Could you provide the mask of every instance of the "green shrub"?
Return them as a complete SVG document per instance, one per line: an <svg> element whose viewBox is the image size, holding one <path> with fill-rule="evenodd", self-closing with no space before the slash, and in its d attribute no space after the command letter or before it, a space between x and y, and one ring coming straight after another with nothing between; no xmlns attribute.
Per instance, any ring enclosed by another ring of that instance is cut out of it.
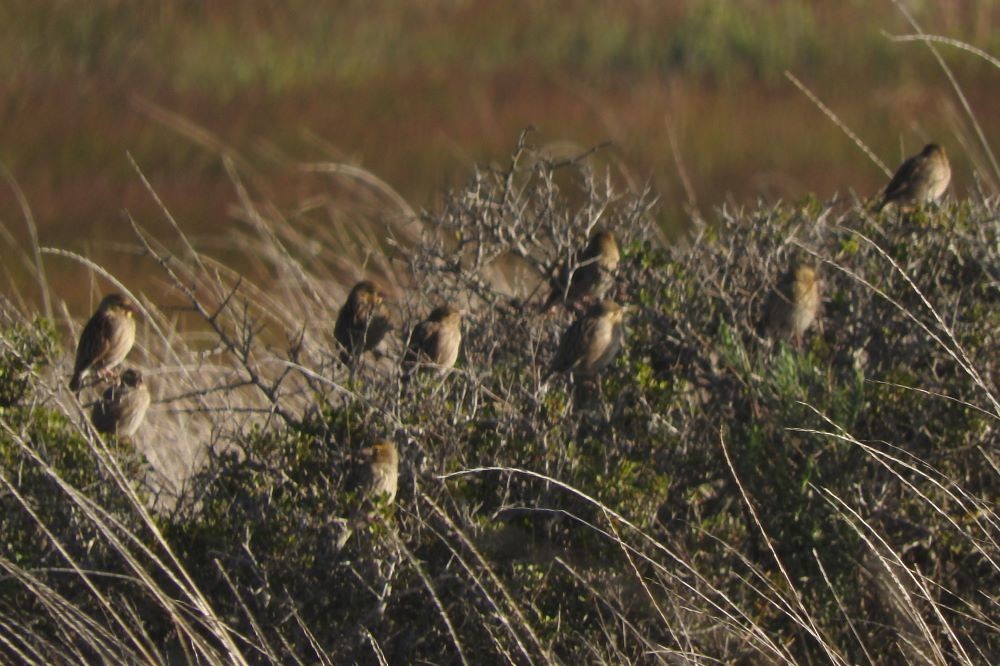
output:
<svg viewBox="0 0 1000 666"><path fill-rule="evenodd" d="M1000 650L991 591L999 587L995 500L996 403L998 218L992 204L960 202L902 217L891 213L876 217L837 200L720 212L682 243L663 247L651 240L656 204L648 193L620 194L582 160L552 164L523 144L508 167L482 170L422 221L422 235L405 257L409 287L395 303L401 334L442 301L470 308L459 365L447 376L420 375L403 384L395 364L402 345L389 344L385 357L346 371L329 334L286 323L290 350L277 349L258 324L269 308L293 324L326 320L274 287L274 301L201 305L244 388L256 390L254 406L213 415L218 440L175 511L158 518L167 540L210 611L154 615L144 628L154 646L185 639L209 662L239 650L259 661L408 662L494 661L636 662L671 653L724 662L895 662L936 651L968 664ZM596 381L547 375L548 364L573 312L539 310L546 278L597 224L614 231L624 252L613 297L630 306L626 348ZM4 419L78 488L95 497L137 535L147 534L93 462L91 440L64 417L16 396ZM821 317L800 346L763 338L760 325L770 289L794 258L808 256L819 262L825 300ZM337 543L362 499L356 489L357 451L382 436L394 439L401 453L399 494L393 506L380 505L340 549ZM106 540L34 462L25 487L49 493L38 501L60 539L99 549L79 553L106 572L128 572ZM29 547L34 523L23 516L4 525L4 542L25 563L49 546ZM114 591L122 605L170 608L150 586L120 584ZM11 482L25 450L4 442L3 474ZM87 603L71 577L51 582L77 603ZM156 583L179 597L178 584L156 568ZM26 365L5 374L23 381ZM221 282L203 292L230 293ZM9 581L16 595L33 595ZM177 619L199 617L185 629Z"/></svg>
<svg viewBox="0 0 1000 666"><path fill-rule="evenodd" d="M96 447L93 435L83 430L66 415L41 386L43 374L59 352L52 325L41 319L31 322L21 321L5 310L0 357L0 490L0 513L3 517L0 533L0 558L7 575L0 583L0 597L13 620L29 628L42 643L53 630L52 616L61 612L53 597L84 613L100 613L101 604L95 596L97 590L108 596L142 594L135 580L105 574L126 571L119 550L107 539L111 532L123 536L142 532L130 498L123 492L106 456L110 456L141 497L142 460L128 443L110 440L107 448ZM93 658L97 656L85 640L73 646ZM72 500L71 493L81 493L85 499ZM86 577L72 573L74 569L86 572ZM39 594L48 587L49 595Z"/></svg>

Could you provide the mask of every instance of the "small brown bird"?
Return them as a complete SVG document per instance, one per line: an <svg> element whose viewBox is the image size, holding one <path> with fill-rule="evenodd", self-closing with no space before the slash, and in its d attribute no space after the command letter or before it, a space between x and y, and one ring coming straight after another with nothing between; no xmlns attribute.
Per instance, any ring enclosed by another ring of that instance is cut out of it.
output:
<svg viewBox="0 0 1000 666"><path fill-rule="evenodd" d="M94 404L91 415L92 423L99 432L116 435L120 437L131 437L141 425L151 401L150 392L139 369L129 368L122 373L119 383L107 389L100 400Z"/></svg>
<svg viewBox="0 0 1000 666"><path fill-rule="evenodd" d="M408 348L403 358L404 379L409 377L416 368L436 369L438 375L443 375L456 363L462 338L461 321L465 312L446 305L435 308L426 319L418 324L411 333Z"/></svg>
<svg viewBox="0 0 1000 666"><path fill-rule="evenodd" d="M617 269L620 259L619 249L615 237L609 231L600 231L594 233L575 264L563 266L558 275L550 281L551 292L541 310L547 310L556 303L562 302L569 307L589 298L601 300L613 284L613 273Z"/></svg>
<svg viewBox="0 0 1000 666"><path fill-rule="evenodd" d="M882 198L874 211L879 212L887 205L894 204L903 212L908 212L923 204L934 202L943 195L950 181L951 175L950 165L944 148L932 143L925 146L921 153L910 157L902 163L885 189Z"/></svg>
<svg viewBox="0 0 1000 666"><path fill-rule="evenodd" d="M137 312L135 305L120 293L111 293L103 298L97 309L83 329L78 345L73 375L68 388L77 393L81 389L83 380L91 374L96 374L100 379L106 377L112 369L124 360L134 344L136 333L136 324L134 316Z"/></svg>
<svg viewBox="0 0 1000 666"><path fill-rule="evenodd" d="M800 347L805 333L814 322L819 311L821 299L820 290L821 284L815 267L799 261L793 265L779 280L772 291L765 308L765 331L768 336L775 339L791 340L796 347Z"/></svg>
<svg viewBox="0 0 1000 666"><path fill-rule="evenodd" d="M624 337L622 323L626 311L612 300L603 300L591 306L587 312L570 326L563 335L558 349L551 363L551 372L569 372L585 376L595 375L609 365L620 350Z"/></svg>
<svg viewBox="0 0 1000 666"><path fill-rule="evenodd" d="M375 503L382 502L389 504L393 503L397 494L399 471L398 451L392 440L381 440L371 446L359 451L365 463L358 489L357 505L337 541L337 551L341 550L355 529L363 527L375 518Z"/></svg>
<svg viewBox="0 0 1000 666"><path fill-rule="evenodd" d="M365 485L365 496L370 502L382 497L386 503L394 502L398 487L398 452L394 443L390 440L384 439L371 446L361 450L362 457L367 461Z"/></svg>
<svg viewBox="0 0 1000 666"><path fill-rule="evenodd" d="M360 357L364 352L375 349L391 329L383 296L371 281L361 281L354 286L339 313L334 331L334 337L342 348L341 359L345 364L350 362L352 358Z"/></svg>

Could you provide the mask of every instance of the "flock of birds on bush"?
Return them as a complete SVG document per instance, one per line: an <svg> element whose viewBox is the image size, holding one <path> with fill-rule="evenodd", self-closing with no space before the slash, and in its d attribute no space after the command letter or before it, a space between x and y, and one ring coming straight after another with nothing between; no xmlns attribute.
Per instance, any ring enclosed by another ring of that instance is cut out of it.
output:
<svg viewBox="0 0 1000 666"><path fill-rule="evenodd" d="M549 368L549 374L556 372L591 378L610 365L622 345L624 308L606 297L621 256L615 237L608 231L597 231L591 237L575 263L564 265L551 281L551 290L542 310L561 303L582 312L564 333ZM139 428L152 399L140 371L132 367L117 373L135 342L137 306L118 292L105 296L81 333L70 387L77 395L88 378L95 377L97 382L109 380L111 384L92 408L91 421L99 432L130 438ZM821 298L817 267L798 260L777 282L765 307L764 332L769 338L790 340L797 348L818 314ZM445 375L456 363L462 339L461 322L466 312L448 305L437 307L412 330L402 361L402 380L407 381L417 369ZM355 362L366 352L375 350L392 328L384 298L372 282L363 281L354 286L339 313L334 331L344 364ZM903 162L873 208L878 211L891 204L904 213L941 198L949 183L952 172L944 149L929 143L922 151ZM366 480L362 495L370 500L380 497L391 503L395 498L398 479L398 452L392 440L382 440L360 451L366 463ZM355 514L341 540L341 547L353 528L367 516Z"/></svg>

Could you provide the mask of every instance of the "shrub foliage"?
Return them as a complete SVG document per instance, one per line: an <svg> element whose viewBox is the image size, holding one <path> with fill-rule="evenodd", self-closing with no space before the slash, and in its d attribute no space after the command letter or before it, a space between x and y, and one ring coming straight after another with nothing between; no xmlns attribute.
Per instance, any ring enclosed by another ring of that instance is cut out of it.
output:
<svg viewBox="0 0 1000 666"><path fill-rule="evenodd" d="M653 234L657 202L648 192L622 193L585 158L552 163L522 143L507 167L480 170L436 212L422 215L420 236L394 256L396 341L352 368L342 366L330 331L291 304L281 325L292 341L284 350L252 323L267 304L243 283L216 284L217 309L165 267L265 406L256 417L218 415L208 457L171 510L148 515L141 496L122 487L140 480L141 468L128 446L105 447L75 413L62 411L35 392L35 379L55 354L50 327L23 323L8 307L0 361L3 588L1 616L16 630L0 652L62 658L101 655L113 644L135 657L160 653L212 661L371 663L453 662L888 663L915 661L981 663L1000 654L997 401L999 222L995 202L966 200L904 216L889 212L876 217L847 200L722 210L679 242L664 243ZM595 227L614 231L624 252L612 297L628 306L626 347L597 381L547 374L547 365L574 312L540 310L548 277L577 252ZM398 358L411 325L443 301L469 309L460 361L451 374L400 381ZM818 264L825 305L801 347L763 337L760 323L770 290L793 260ZM339 549L335 546L359 498L354 482L360 449L382 436L394 439L401 453L400 493Z"/></svg>

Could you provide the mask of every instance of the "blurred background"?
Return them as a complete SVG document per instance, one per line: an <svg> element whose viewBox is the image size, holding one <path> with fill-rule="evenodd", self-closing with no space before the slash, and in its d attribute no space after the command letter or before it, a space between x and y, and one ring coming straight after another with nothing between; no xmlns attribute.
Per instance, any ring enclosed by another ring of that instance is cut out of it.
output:
<svg viewBox="0 0 1000 666"><path fill-rule="evenodd" d="M661 198L662 226L677 234L692 214L709 214L714 206L855 192L867 198L887 181L882 171L784 75L787 69L830 107L891 169L931 138L947 146L955 170L953 192L963 196L976 188L975 171L995 184L996 173L948 79L924 43L893 41L892 36L915 33L900 5L930 34L944 35L1000 56L1000 4L993 0L929 1L794 0L594 0L518 3L501 0L238 1L174 0L146 3L111 0L24 2L0 1L0 218L5 273L2 290L33 300L24 265L32 261L28 212L37 227L38 243L85 254L139 290L149 286L124 209L153 234L167 233L169 224L130 163L130 154L180 226L201 249L232 260L231 230L241 224L237 179L263 207L290 223L318 197L331 204L354 195L300 168L303 163L345 162L381 179L416 210L435 207L444 191L467 180L475 164L506 162L522 128L535 127L534 141L567 155L610 140L601 155L626 187L652 185ZM996 145L1000 71L986 59L946 44L938 44L988 142ZM59 257L45 257L47 275L62 298L87 300L99 289L84 265Z"/></svg>

